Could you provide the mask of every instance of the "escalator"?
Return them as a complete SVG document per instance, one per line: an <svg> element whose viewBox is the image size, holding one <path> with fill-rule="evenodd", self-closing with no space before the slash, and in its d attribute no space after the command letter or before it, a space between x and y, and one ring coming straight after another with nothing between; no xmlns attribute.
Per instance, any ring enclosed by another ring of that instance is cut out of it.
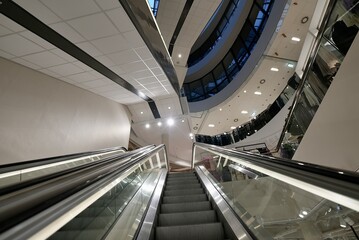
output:
<svg viewBox="0 0 359 240"><path fill-rule="evenodd" d="M216 213L213 209L209 200L195 173L177 173L169 174L166 181L162 201L158 218L158 224L155 231L156 239L160 240L193 239L198 239L198 235L203 239L224 239L224 231L222 225L218 220Z"/></svg>
<svg viewBox="0 0 359 240"><path fill-rule="evenodd" d="M104 239L108 240L123 239L136 239L140 240L157 239L279 239L358 239L359 223L359 179L358 174L295 161L287 161L257 154L239 152L205 144L195 143L193 147L192 169L184 173L169 173L169 165L164 145L147 147L130 152L112 152L86 161L75 159L76 164L66 161L66 165L50 163L4 173L7 169L0 169L0 183L9 180L10 184L0 188L0 239ZM13 182L14 176L25 181Z"/></svg>

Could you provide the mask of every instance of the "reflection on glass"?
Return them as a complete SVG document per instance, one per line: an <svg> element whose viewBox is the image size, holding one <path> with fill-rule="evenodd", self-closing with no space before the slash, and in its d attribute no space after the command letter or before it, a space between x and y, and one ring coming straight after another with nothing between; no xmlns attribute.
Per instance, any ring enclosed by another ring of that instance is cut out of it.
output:
<svg viewBox="0 0 359 240"><path fill-rule="evenodd" d="M294 107L292 114L281 145L280 154L281 157L291 159L293 156L315 114L338 70L353 40L357 33L359 23L358 19L359 1L345 1L341 0L336 2L328 22L325 29L324 35L320 41L320 45L314 61L309 71L306 79L302 79L305 81L304 86L297 103Z"/></svg>
<svg viewBox="0 0 359 240"><path fill-rule="evenodd" d="M356 239L353 231L351 227L357 232L359 231L359 213L331 201L318 196L252 169L233 160L210 153L196 147L196 165L203 165L209 171L212 182L236 213L246 224L258 239L352 239Z"/></svg>

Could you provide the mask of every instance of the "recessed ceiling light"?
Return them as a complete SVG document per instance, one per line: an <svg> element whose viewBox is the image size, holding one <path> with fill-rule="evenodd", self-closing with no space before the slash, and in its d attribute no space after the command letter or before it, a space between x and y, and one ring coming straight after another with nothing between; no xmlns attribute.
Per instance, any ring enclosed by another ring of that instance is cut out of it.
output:
<svg viewBox="0 0 359 240"><path fill-rule="evenodd" d="M254 112L250 115L254 117L255 116L255 112Z"/></svg>
<svg viewBox="0 0 359 240"><path fill-rule="evenodd" d="M216 126L213 124L210 124L207 126L212 128Z"/></svg>
<svg viewBox="0 0 359 240"><path fill-rule="evenodd" d="M180 121L183 123L186 121L183 119Z"/></svg>
<svg viewBox="0 0 359 240"><path fill-rule="evenodd" d="M235 117L234 122L238 122L238 118L236 118Z"/></svg>
<svg viewBox="0 0 359 240"><path fill-rule="evenodd" d="M261 79L260 82L260 84L264 84L266 80L265 79Z"/></svg>
<svg viewBox="0 0 359 240"><path fill-rule="evenodd" d="M180 54L178 54L178 57L181 58L183 56Z"/></svg>
<svg viewBox="0 0 359 240"><path fill-rule="evenodd" d="M222 108L220 108L219 111L222 111Z"/></svg>
<svg viewBox="0 0 359 240"><path fill-rule="evenodd" d="M168 109L170 110L171 108L169 105Z"/></svg>
<svg viewBox="0 0 359 240"><path fill-rule="evenodd" d="M248 91L244 90L244 94L245 93Z"/></svg>
<svg viewBox="0 0 359 240"><path fill-rule="evenodd" d="M241 113L243 114L247 114L249 112L245 110L242 110Z"/></svg>
<svg viewBox="0 0 359 240"><path fill-rule="evenodd" d="M162 126L162 122L158 122L157 124L158 126Z"/></svg>
<svg viewBox="0 0 359 240"><path fill-rule="evenodd" d="M274 67L273 67L269 70L277 72L280 70L278 68Z"/></svg>
<svg viewBox="0 0 359 240"><path fill-rule="evenodd" d="M291 39L292 41L299 42L300 40L300 38L296 37L292 37Z"/></svg>
<svg viewBox="0 0 359 240"><path fill-rule="evenodd" d="M170 126L172 126L174 124L174 120L171 118L167 120L167 124Z"/></svg>
<svg viewBox="0 0 359 240"><path fill-rule="evenodd" d="M231 126L232 131L233 129L237 129L235 128L237 127Z"/></svg>
<svg viewBox="0 0 359 240"><path fill-rule="evenodd" d="M147 123L145 126L146 128L150 128L150 124Z"/></svg>
<svg viewBox="0 0 359 240"><path fill-rule="evenodd" d="M304 218L304 215L300 214L299 215L300 218Z"/></svg>
<svg viewBox="0 0 359 240"><path fill-rule="evenodd" d="M224 135L227 135L226 131L225 133L224 131Z"/></svg>
<svg viewBox="0 0 359 240"><path fill-rule="evenodd" d="M146 98L146 95L140 91L138 93L140 97L144 98L145 96Z"/></svg>
<svg viewBox="0 0 359 240"><path fill-rule="evenodd" d="M259 91L255 91L254 94L256 95L260 95L263 94Z"/></svg>
<svg viewBox="0 0 359 240"><path fill-rule="evenodd" d="M289 63L286 65L290 68L294 68L294 64L290 63Z"/></svg>
<svg viewBox="0 0 359 240"><path fill-rule="evenodd" d="M143 113L141 110L140 114L142 115Z"/></svg>
<svg viewBox="0 0 359 240"><path fill-rule="evenodd" d="M190 133L189 136L192 137L193 137L193 133Z"/></svg>
<svg viewBox="0 0 359 240"><path fill-rule="evenodd" d="M302 211L303 214L306 215L309 213L306 211Z"/></svg>

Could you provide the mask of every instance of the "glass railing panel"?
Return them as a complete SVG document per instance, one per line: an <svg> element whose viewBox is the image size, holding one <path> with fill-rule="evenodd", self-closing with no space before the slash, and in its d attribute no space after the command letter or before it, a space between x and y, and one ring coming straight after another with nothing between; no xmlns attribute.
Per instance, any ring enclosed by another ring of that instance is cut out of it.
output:
<svg viewBox="0 0 359 240"><path fill-rule="evenodd" d="M211 173L210 177L212 182L227 202L250 230L259 239L303 239L357 239L355 234L359 229L359 213L349 208L343 206L335 202L335 199L326 199L290 184L290 183L280 180L274 173L269 175L262 172L249 166L249 162L241 159L236 159L211 152L202 149L196 148L195 160L197 166L202 165Z"/></svg>
<svg viewBox="0 0 359 240"><path fill-rule="evenodd" d="M50 239L57 239L65 236L65 239L100 239L104 236L114 223L118 216L120 216L132 198L151 173L151 170L141 171L138 167L136 170L120 182L113 188L83 211L51 236Z"/></svg>

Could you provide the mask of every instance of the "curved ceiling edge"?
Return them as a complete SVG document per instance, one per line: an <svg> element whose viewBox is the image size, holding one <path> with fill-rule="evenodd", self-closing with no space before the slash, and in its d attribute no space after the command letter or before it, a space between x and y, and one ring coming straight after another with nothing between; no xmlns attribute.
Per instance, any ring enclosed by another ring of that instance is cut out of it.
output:
<svg viewBox="0 0 359 240"><path fill-rule="evenodd" d="M142 38L151 52L153 56L161 67L165 73L178 96L180 95L180 89L178 80L177 75L170 56L168 52L164 42L158 29L157 24L150 10L146 1L142 1L120 0L120 2L126 12Z"/></svg>
<svg viewBox="0 0 359 240"><path fill-rule="evenodd" d="M273 35L277 27L278 22L280 19L287 2L286 0L278 0L275 1L270 14L268 21L254 50L246 63L242 69L238 73L235 77L235 80L231 81L227 86L215 95L211 97L201 101L193 102L188 102L190 113L199 112L208 110L220 104L232 96L247 79L251 74L260 60L272 38Z"/></svg>
<svg viewBox="0 0 359 240"><path fill-rule="evenodd" d="M240 1L235 11L239 11L232 15L229 24L225 30L222 34L222 39L225 41L219 41L209 53L205 57L195 64L188 68L185 80L186 83L194 81L204 76L214 69L218 64L225 56L237 38L245 22L250 11L252 5L252 1Z"/></svg>

